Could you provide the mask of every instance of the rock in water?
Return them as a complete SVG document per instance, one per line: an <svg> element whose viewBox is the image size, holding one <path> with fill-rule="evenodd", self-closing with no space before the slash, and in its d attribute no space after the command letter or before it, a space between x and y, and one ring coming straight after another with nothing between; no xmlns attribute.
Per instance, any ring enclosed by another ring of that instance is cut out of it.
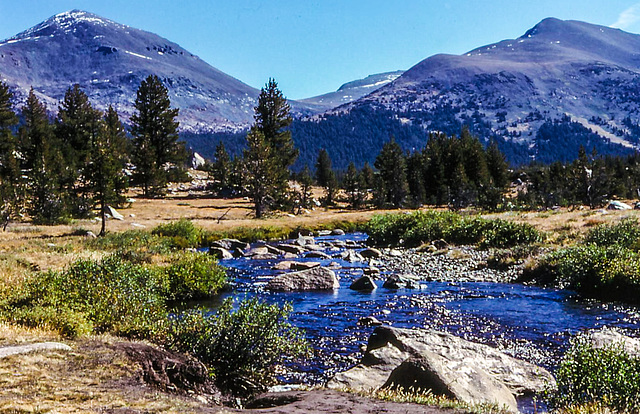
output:
<svg viewBox="0 0 640 414"><path fill-rule="evenodd" d="M350 289L358 291L371 291L376 289L377 288L374 282L370 276L362 276L356 280L350 285Z"/></svg>
<svg viewBox="0 0 640 414"><path fill-rule="evenodd" d="M325 290L331 290L339 288L339 282L334 272L324 267L316 267L311 269L295 272L282 274L275 277L266 284L266 289L276 291L302 291Z"/></svg>
<svg viewBox="0 0 640 414"><path fill-rule="evenodd" d="M366 259L371 258L379 258L382 256L382 252L380 250L373 248L367 248L361 251L360 250L360 255Z"/></svg>
<svg viewBox="0 0 640 414"><path fill-rule="evenodd" d="M231 252L223 248L217 247L210 247L209 249L209 253L219 259L224 259L222 260L231 259L234 257Z"/></svg>
<svg viewBox="0 0 640 414"><path fill-rule="evenodd" d="M360 363L356 367L336 375L326 386L333 388L349 388L357 390L373 390L393 384L400 386L411 385L418 388L440 390L441 395L455 396L460 399L468 402L489 401L504 404L516 411L514 396L539 392L555 385L555 380L548 371L527 362L516 359L486 345L471 342L446 333L430 330L392 328L387 326L382 326L375 329L368 342L367 349ZM449 385L444 392L440 387L444 384ZM512 396L504 394L506 388Z"/></svg>

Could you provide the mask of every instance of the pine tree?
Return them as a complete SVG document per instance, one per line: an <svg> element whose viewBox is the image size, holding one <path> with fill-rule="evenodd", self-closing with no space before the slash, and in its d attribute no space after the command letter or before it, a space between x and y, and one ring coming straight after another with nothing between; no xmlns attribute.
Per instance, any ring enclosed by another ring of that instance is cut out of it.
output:
<svg viewBox="0 0 640 414"><path fill-rule="evenodd" d="M167 89L156 75L151 75L141 82L134 105L136 111L131 118L131 133L133 137L133 162L136 167L134 178L142 187L144 195L158 194L164 191L167 183L167 169L173 166L182 164L186 161L187 155L183 142L179 141L178 130L179 124L176 120L178 109L172 109Z"/></svg>
<svg viewBox="0 0 640 414"><path fill-rule="evenodd" d="M363 177L357 170L354 163L352 161L348 166L348 167L343 179L343 186L348 198L350 207L354 209L360 208L364 202L365 192L366 191L363 186Z"/></svg>
<svg viewBox="0 0 640 414"><path fill-rule="evenodd" d="M60 106L55 125L55 132L60 148L65 166L64 174L62 178L63 190L67 205L67 209L75 216L84 217L91 211L91 200L87 193L87 178L83 171L88 162L91 141L99 132L101 113L92 107L86 95L76 83L72 88L68 89Z"/></svg>
<svg viewBox="0 0 640 414"><path fill-rule="evenodd" d="M276 170L274 176L275 191L273 197L280 206L284 206L287 202L289 170L298 156L298 151L295 147L291 136L291 132L287 129L291 123L290 107L274 79L269 79L259 96L257 105L254 109L255 128L262 133L267 143L271 148Z"/></svg>
<svg viewBox="0 0 640 414"><path fill-rule="evenodd" d="M312 201L312 195L311 188L312 190L313 181L310 170L308 165L305 165L304 169L298 174L297 180L300 185L301 189L300 191L301 195L300 200L300 208L310 208Z"/></svg>
<svg viewBox="0 0 640 414"><path fill-rule="evenodd" d="M490 183L484 192L482 205L491 209L496 209L499 203L504 201L504 194L509 181L508 172L508 165L504 155L499 149L496 142L492 140L486 150L486 160L490 178Z"/></svg>
<svg viewBox="0 0 640 414"><path fill-rule="evenodd" d="M0 81L0 204L0 219L2 223L3 230L5 230L10 220L16 218L20 213L23 196L21 174L19 164L17 157L17 141L13 133L12 128L18 123L18 119L12 107L12 94L6 84Z"/></svg>
<svg viewBox="0 0 640 414"><path fill-rule="evenodd" d="M92 194L94 203L98 205L101 215L101 227L100 236L104 235L106 231L106 207L111 203L119 203L122 198L122 193L126 188L126 177L123 172L125 157L121 150L124 146L126 139L123 128L116 111L110 105L103 120L99 124L98 133L92 136L88 150L89 159L85 171L88 187Z"/></svg>
<svg viewBox="0 0 640 414"><path fill-rule="evenodd" d="M335 195L337 188L337 181L335 175L335 173L332 168L332 162L326 150L325 149L321 149L318 154L316 165L316 171L315 175L317 184L325 189L325 194L324 201L325 205L333 205Z"/></svg>
<svg viewBox="0 0 640 414"><path fill-rule="evenodd" d="M273 154L273 150L260 130L254 127L250 131L247 136L247 148L244 152L244 166L246 170L246 181L248 194L254 205L255 215L256 218L261 218L273 200L271 196L275 193L277 181L273 178L279 173L279 167L277 159Z"/></svg>
<svg viewBox="0 0 640 414"><path fill-rule="evenodd" d="M384 144L382 149L375 161L374 166L378 169L382 185L384 197L384 201L397 208L401 207L404 201L408 191L408 187L406 175L406 161L402 149L392 136L390 141Z"/></svg>
<svg viewBox="0 0 640 414"><path fill-rule="evenodd" d="M372 189L374 186L374 171L373 169L368 162L365 162L360 174L362 179L363 189L366 190Z"/></svg>
<svg viewBox="0 0 640 414"><path fill-rule="evenodd" d="M61 219L66 213L61 193L61 185L60 180L63 175L63 164L62 157L54 138L53 129L49 121L47 114L46 106L38 100L32 88L25 105L22 109L22 115L25 122L19 133L19 146L23 159L23 169L26 173L28 190L30 195L28 210L34 222L53 223Z"/></svg>
<svg viewBox="0 0 640 414"><path fill-rule="evenodd" d="M232 166L231 159L222 141L220 141L216 147L214 156L214 160L211 164L209 169L210 177L214 182L214 190L218 193L226 192L230 189L231 173L232 175L231 166Z"/></svg>

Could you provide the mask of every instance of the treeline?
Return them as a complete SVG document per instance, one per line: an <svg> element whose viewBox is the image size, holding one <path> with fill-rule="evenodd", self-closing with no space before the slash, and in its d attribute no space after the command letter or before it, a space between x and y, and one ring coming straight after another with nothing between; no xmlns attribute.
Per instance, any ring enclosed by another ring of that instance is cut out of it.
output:
<svg viewBox="0 0 640 414"><path fill-rule="evenodd" d="M187 159L187 153L183 143L178 138L177 109L171 109L167 90L156 76L150 76L140 84L135 103L136 112L131 118L130 141L115 109L110 106L105 113L93 108L86 94L76 85L68 89L59 107L56 119L50 119L46 106L31 89L25 104L16 113L12 106L12 94L6 84L0 82L0 183L1 219L5 228L10 220L28 216L36 223L52 224L62 222L68 219L89 217L97 207L102 215L102 234L104 233L105 211L108 204L118 205L124 201L124 193L131 184L142 186L145 196L161 194L169 180L174 180L184 173L181 167Z"/></svg>
<svg viewBox="0 0 640 414"><path fill-rule="evenodd" d="M383 208L418 207L425 204L450 207L456 209L473 205L489 209L496 209L505 204L505 194L509 181L508 163L494 142L486 148L467 129L463 129L459 137L442 134L432 134L423 150L406 153L393 137L387 142L375 159L373 167L367 163L359 170L352 161L345 170L334 170L328 151L322 148L318 153L313 173L307 164L299 173L292 173L290 178L297 183L288 194L288 203L279 206L293 211L314 206L311 190L312 185L321 186L325 191L320 203L329 207L340 201L355 209L371 206ZM241 195L246 187L243 180L251 176L244 165L247 159L237 156L232 158L221 141L217 146L214 159L205 166L212 178L214 191L222 196Z"/></svg>

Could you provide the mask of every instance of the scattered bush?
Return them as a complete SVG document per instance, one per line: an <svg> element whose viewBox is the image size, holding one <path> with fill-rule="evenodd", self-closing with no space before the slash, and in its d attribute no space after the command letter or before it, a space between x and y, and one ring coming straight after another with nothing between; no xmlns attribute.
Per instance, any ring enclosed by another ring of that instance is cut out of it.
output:
<svg viewBox="0 0 640 414"><path fill-rule="evenodd" d="M615 224L608 225L604 224L593 228L585 235L585 243L592 243L601 246L608 246L617 245L628 248L632 248L638 250L638 243L640 239L640 226L636 219L626 218Z"/></svg>
<svg viewBox="0 0 640 414"><path fill-rule="evenodd" d="M172 247L182 249L190 247L197 247L200 245L202 234L202 230L194 225L192 222L186 219L181 219L178 221L172 222L155 227L151 232L153 235L157 235L169 238L171 242Z"/></svg>
<svg viewBox="0 0 640 414"><path fill-rule="evenodd" d="M161 272L161 286L163 287L164 297L171 301L199 299L209 297L219 292L226 284L226 274L224 268L219 265L217 260L213 256L206 253L196 252L198 253L181 253L174 262Z"/></svg>
<svg viewBox="0 0 640 414"><path fill-rule="evenodd" d="M637 302L640 297L640 256L635 252L617 245L606 247L590 244L557 250L544 256L530 269L526 269L523 278L527 280L534 280L541 284L574 290L591 297L608 300L621 300L631 302Z"/></svg>
<svg viewBox="0 0 640 414"><path fill-rule="evenodd" d="M482 247L508 247L523 244L529 244L542 241L542 235L531 225L503 220L489 220L478 217L464 217L451 212L434 211L420 212L401 214L391 214L374 216L365 227L371 243L375 245L398 245L402 244L409 247L419 246L423 243L439 239L443 239L449 243L458 244L478 244Z"/></svg>
<svg viewBox="0 0 640 414"><path fill-rule="evenodd" d="M168 329L167 346L178 351L191 353L209 366L218 383L223 389L240 394L247 394L255 391L258 387L272 379L275 365L287 358L294 358L305 354L308 350L307 345L300 332L287 321L288 316L292 309L290 305L280 306L267 304L255 298L238 303L237 309L233 310L233 302L227 299L214 314L208 314L202 311L188 311L172 319Z"/></svg>
<svg viewBox="0 0 640 414"><path fill-rule="evenodd" d="M549 400L551 407L561 409L574 406L599 406L603 405L615 410L625 412L638 412L640 408L640 358L630 356L620 345L610 345L603 348L595 348L586 337L581 337L573 341L569 350L564 357L557 373L558 390L550 395Z"/></svg>
<svg viewBox="0 0 640 414"><path fill-rule="evenodd" d="M167 301L189 299L214 295L225 283L225 273L214 258L198 253L190 253L182 256L167 267L149 266L128 262L115 255L106 258L99 262L84 260L77 261L63 272L45 272L36 274L23 285L12 292L0 302L0 316L30 326L45 325L71 337L84 334L108 332L123 336L151 338L162 332L168 318Z"/></svg>

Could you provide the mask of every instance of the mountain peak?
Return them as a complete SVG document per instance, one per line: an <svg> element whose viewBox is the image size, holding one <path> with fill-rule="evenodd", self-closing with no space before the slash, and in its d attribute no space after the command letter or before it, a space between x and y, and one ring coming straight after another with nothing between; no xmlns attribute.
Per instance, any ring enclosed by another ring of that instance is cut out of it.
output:
<svg viewBox="0 0 640 414"><path fill-rule="evenodd" d="M125 28L127 27L92 13L77 9L72 10L57 14L51 17L39 24L6 40L18 40L38 36L50 36L57 33L68 33L73 32L75 28L82 24L90 26L114 26L120 28Z"/></svg>

